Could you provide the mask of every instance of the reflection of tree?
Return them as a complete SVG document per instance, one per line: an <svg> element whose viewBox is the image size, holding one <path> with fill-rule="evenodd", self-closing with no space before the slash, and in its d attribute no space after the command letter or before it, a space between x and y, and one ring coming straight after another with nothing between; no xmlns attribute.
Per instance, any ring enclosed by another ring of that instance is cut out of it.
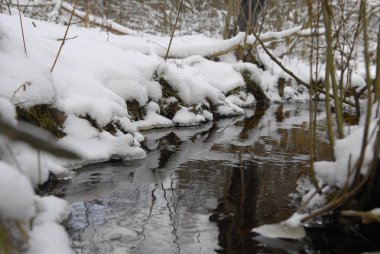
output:
<svg viewBox="0 0 380 254"><path fill-rule="evenodd" d="M172 155L179 151L179 147L182 142L181 141L175 133L171 132L160 140L160 142L158 148L160 152L159 164L159 168L164 168L167 163Z"/></svg>
<svg viewBox="0 0 380 254"><path fill-rule="evenodd" d="M297 155L308 155L308 149L310 140L307 122L300 125L294 125L290 128L282 128L287 125L286 120L291 117L292 111L284 111L284 106L280 105L274 111L269 112L275 116L276 122L285 122L284 124L272 125L262 131L259 127L263 121L263 116L267 113L266 109L256 109L254 115L235 124L242 127L238 138L246 140L251 140L253 134L257 137L252 144L240 146L236 145L220 146L213 150L224 152L233 152L239 155L250 154L255 161L241 161L238 167L234 167L229 170L224 185L224 194L210 219L215 222L219 228L219 243L223 249L222 253L253 253L263 251L252 239L251 229L259 224L285 220L293 212L295 208L291 206L287 195L293 192L297 181L308 164L306 157L293 157ZM322 141L317 142L322 155L328 153L328 145ZM256 163L257 159L261 163Z"/></svg>
<svg viewBox="0 0 380 254"><path fill-rule="evenodd" d="M260 121L265 114L265 113L268 108L269 107L257 107L253 116L249 118L244 119L240 124L244 125L243 126L243 128L239 135L239 138L243 140L245 140L249 138L249 134L253 128L254 129L257 126Z"/></svg>
<svg viewBox="0 0 380 254"><path fill-rule="evenodd" d="M283 104L279 105L275 113L276 121L278 122L282 122L285 118L285 116L283 110L283 105L281 105Z"/></svg>
<svg viewBox="0 0 380 254"><path fill-rule="evenodd" d="M203 142L206 143L212 138L212 134L216 131L217 131L217 126L218 128L217 122L214 121L211 127L208 129L204 131L201 131L193 135L190 139L190 141L195 142L197 139L202 138L203 138Z"/></svg>
<svg viewBox="0 0 380 254"><path fill-rule="evenodd" d="M254 242L250 240L250 230L256 225L255 218L257 197L259 193L259 188L257 175L257 171L254 165L247 165L245 163L239 167L235 167L231 169L230 174L227 178L228 182L226 184L224 195L214 213L210 218L211 220L215 220L220 230L219 239L219 243L223 249L223 253L250 253L257 248Z"/></svg>

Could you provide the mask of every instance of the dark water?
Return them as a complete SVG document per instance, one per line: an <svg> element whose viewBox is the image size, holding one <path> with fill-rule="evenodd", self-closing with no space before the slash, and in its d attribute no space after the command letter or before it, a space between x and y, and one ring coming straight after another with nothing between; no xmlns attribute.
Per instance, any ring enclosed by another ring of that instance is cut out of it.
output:
<svg viewBox="0 0 380 254"><path fill-rule="evenodd" d="M266 110L248 110L244 116L217 120L213 123L191 128L175 128L148 131L143 133L146 138L145 146L148 151L148 157L141 160L101 164L80 169L73 180L58 183L51 192L69 201L73 205L72 214L67 223L67 227L77 253L353 253L364 250L371 250L364 240L351 246L342 231L309 229L308 238L302 241L289 241L264 238L251 233L252 228L267 223L277 223L289 217L295 210L295 195L288 196L295 192L298 180L308 169L309 140L308 123L309 113L305 104L297 105L275 105ZM318 159L328 159L328 148L325 131L319 126Z"/></svg>

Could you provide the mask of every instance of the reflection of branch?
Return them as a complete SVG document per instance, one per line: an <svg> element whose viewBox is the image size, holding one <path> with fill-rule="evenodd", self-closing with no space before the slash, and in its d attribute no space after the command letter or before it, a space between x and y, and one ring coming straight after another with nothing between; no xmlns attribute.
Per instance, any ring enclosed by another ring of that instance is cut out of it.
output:
<svg viewBox="0 0 380 254"><path fill-rule="evenodd" d="M149 222L149 221L153 214L153 210L156 200L155 192L158 188L158 184L155 184L154 188L151 193L152 201L150 206L149 213L147 217L144 221L143 225L141 225L142 232L138 232L139 237L140 236L142 236L142 239L136 244L136 248L144 242L146 238L145 231L145 227Z"/></svg>
<svg viewBox="0 0 380 254"><path fill-rule="evenodd" d="M163 189L164 199L165 199L167 204L166 207L168 208L169 214L169 219L172 226L173 227L172 234L174 234L175 239L174 242L177 246L177 248L179 251L178 253L180 253L180 245L178 239L179 241L178 230L178 224L174 221L176 221L175 215L177 214L173 213L173 212L171 208L171 204L173 206L169 200L167 196L167 193L162 180L161 176L160 175L161 187L162 191ZM169 177L170 179L170 176Z"/></svg>

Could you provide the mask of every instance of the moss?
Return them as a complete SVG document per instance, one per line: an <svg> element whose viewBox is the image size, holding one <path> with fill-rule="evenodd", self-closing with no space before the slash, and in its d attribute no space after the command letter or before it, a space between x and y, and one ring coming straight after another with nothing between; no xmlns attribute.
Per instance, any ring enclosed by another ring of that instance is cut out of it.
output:
<svg viewBox="0 0 380 254"><path fill-rule="evenodd" d="M161 85L162 89L163 98L167 98L174 97L180 102L182 101L178 93L161 74L160 76L156 71L153 78L153 79L159 83Z"/></svg>
<svg viewBox="0 0 380 254"><path fill-rule="evenodd" d="M153 78L153 79L158 82L161 86L162 88L163 100L160 101L159 106L160 104L160 109L161 115L162 115L167 118L172 119L176 113L177 111L181 109L180 105L185 105L182 100L178 94L178 90L177 92L162 75L159 75L156 71L153 77ZM168 102L167 101L166 99L174 97L177 100Z"/></svg>
<svg viewBox="0 0 380 254"><path fill-rule="evenodd" d="M123 133L126 134L129 132L123 128L119 120L116 120L118 121L112 123L112 124L115 129L115 135L117 131L118 130L119 130Z"/></svg>
<svg viewBox="0 0 380 254"><path fill-rule="evenodd" d="M104 126L103 130L108 132L112 134L111 135L115 136L117 132L118 129L116 124L111 122L112 123L109 123L105 126Z"/></svg>
<svg viewBox="0 0 380 254"><path fill-rule="evenodd" d="M142 120L146 114L146 113L143 107L141 107L139 103L135 100L131 101L128 101L126 102L129 114L131 115L133 121L135 121Z"/></svg>
<svg viewBox="0 0 380 254"><path fill-rule="evenodd" d="M96 120L91 117L91 116L87 114L86 116L80 116L80 118L87 120L89 122L91 126L99 130L100 132L102 128L99 125Z"/></svg>
<svg viewBox="0 0 380 254"><path fill-rule="evenodd" d="M181 108L179 105L178 101L174 102L166 103L161 101L160 104L160 111L163 116L169 119L171 119L175 116L176 112L180 110Z"/></svg>
<svg viewBox="0 0 380 254"><path fill-rule="evenodd" d="M9 233L6 227L3 225L1 219L0 222L0 253L11 253L12 248L13 250L12 241L9 236Z"/></svg>
<svg viewBox="0 0 380 254"><path fill-rule="evenodd" d="M239 95L240 92L244 91L244 86L241 86L237 87L227 92L226 95L227 97L231 95Z"/></svg>
<svg viewBox="0 0 380 254"><path fill-rule="evenodd" d="M249 71L245 70L246 71L243 71L242 75L247 87L247 91L254 95L255 98L258 106L268 106L270 101L261 88L255 81L251 79L251 74Z"/></svg>
<svg viewBox="0 0 380 254"><path fill-rule="evenodd" d="M189 111L194 113L195 114L202 114L203 108L204 107L200 105L198 106L191 106L189 109Z"/></svg>
<svg viewBox="0 0 380 254"><path fill-rule="evenodd" d="M25 253L29 236L24 227L25 225L21 222L16 220L2 219L0 222L0 253L4 254L19 253Z"/></svg>
<svg viewBox="0 0 380 254"><path fill-rule="evenodd" d="M50 104L42 104L40 105L36 105L32 107L26 108L16 107L16 110L18 119L22 120L42 128L45 129L51 133L56 137L61 138L67 134L63 130L63 124L67 117L64 112L60 111Z"/></svg>
<svg viewBox="0 0 380 254"><path fill-rule="evenodd" d="M106 125L104 127L99 125L97 121L87 114L88 115L79 117L88 121L92 127L96 128L99 132L106 131L115 136L118 130L120 130L124 133L126 133L125 132L121 130L121 129L120 123L116 122L110 122Z"/></svg>

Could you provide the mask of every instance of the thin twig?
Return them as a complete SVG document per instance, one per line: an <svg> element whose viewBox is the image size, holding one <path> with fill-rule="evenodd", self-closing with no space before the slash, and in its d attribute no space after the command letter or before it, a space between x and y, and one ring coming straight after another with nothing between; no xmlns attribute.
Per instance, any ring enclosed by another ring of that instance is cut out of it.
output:
<svg viewBox="0 0 380 254"><path fill-rule="evenodd" d="M14 92L11 98L11 102L13 102L16 96L16 95L18 92L19 91L22 89L25 91L27 86L31 86L32 84L30 82L26 82L24 83L17 88Z"/></svg>
<svg viewBox="0 0 380 254"><path fill-rule="evenodd" d="M281 69L292 77L298 83L303 85L309 89L310 89L310 85L298 77L291 71L286 68L277 58L272 55L264 44L264 42L259 38L257 34L253 31L252 33L256 39L262 47L266 53ZM315 91L316 90L321 93L326 95L327 92L321 89L322 88L315 87ZM348 105L353 106L355 105L352 102L345 99L345 100L342 101Z"/></svg>
<svg viewBox="0 0 380 254"><path fill-rule="evenodd" d="M7 6L9 15L12 15L10 7L11 3L10 1L5 0L5 2Z"/></svg>
<svg viewBox="0 0 380 254"><path fill-rule="evenodd" d="M380 23L379 21L379 25L377 37L377 43L376 64L376 69L375 88L375 99L378 103L378 106L380 105L379 103L380 101ZM379 113L379 107L378 107L376 113L376 117L378 117Z"/></svg>
<svg viewBox="0 0 380 254"><path fill-rule="evenodd" d="M321 195L322 193L321 189L316 178L315 172L314 165L316 150L316 130L315 126L317 121L314 121L317 108L312 106L316 105L313 102L313 97L315 85L315 81L310 85L309 92L309 108L310 113L309 118L310 140L311 140L309 145L310 147L310 154L309 161L310 165L309 174L310 179L316 191ZM313 61L314 49L315 48L311 47L311 52L309 60L310 60L310 80L313 80ZM309 17L311 24L314 23L313 19L312 6L311 2L308 2L308 11ZM311 44L314 44L314 37L312 34L311 39Z"/></svg>
<svg viewBox="0 0 380 254"><path fill-rule="evenodd" d="M361 149L360 156L357 162L358 165L354 180L354 184L358 181L361 170L362 165L364 162L366 150L368 143L368 137L369 133L372 114L372 87L370 73L370 62L369 49L369 45L368 40L369 42L367 27L368 23L366 15L366 0L360 0L360 14L363 20L363 30L364 50L364 54L366 73L366 78L368 94L367 103L367 114L366 114L364 130Z"/></svg>
<svg viewBox="0 0 380 254"><path fill-rule="evenodd" d="M74 39L78 38L78 35L68 38L57 39L57 41L65 41Z"/></svg>
<svg viewBox="0 0 380 254"><path fill-rule="evenodd" d="M42 184L42 174L41 159L41 152L38 148L37 153L37 157L38 173L38 184Z"/></svg>
<svg viewBox="0 0 380 254"><path fill-rule="evenodd" d="M27 8L28 8L31 1L32 0L28 0L28 2L25 6L23 12L25 12ZM20 6L19 3L18 6Z"/></svg>
<svg viewBox="0 0 380 254"><path fill-rule="evenodd" d="M377 169L378 163L377 163L380 150L380 130L378 130L377 133L373 148L373 153L374 157L369 165L367 174L362 178L352 190L348 192L342 191L331 201L326 205L318 210L317 210L303 218L301 221L303 223L307 221L311 220L317 217L321 216L338 208L345 204L348 200L352 199L360 193L371 178ZM359 166L362 167L357 162L355 165L356 172ZM380 121L377 121L378 126L380 123Z"/></svg>
<svg viewBox="0 0 380 254"><path fill-rule="evenodd" d="M74 5L73 9L70 16L69 22L66 29L65 34L62 41L58 52L52 67L51 69L51 73L52 73L54 69L58 59L61 51L66 40L66 39L70 25L71 25L71 23L75 10L76 6L78 2L78 0L76 0L75 4Z"/></svg>
<svg viewBox="0 0 380 254"><path fill-rule="evenodd" d="M321 196L323 193L324 195L323 190L324 188L328 186L326 185L321 187L320 186L320 191L316 189L313 191L312 195L309 196L307 200L303 202L299 208L297 210L298 213L302 213L306 209L309 204L317 194Z"/></svg>
<svg viewBox="0 0 380 254"><path fill-rule="evenodd" d="M342 104L341 99L338 92L338 84L336 76L336 70L334 58L334 51L332 43L333 43L332 27L333 21L333 14L331 6L328 0L324 0L322 4L323 19L325 23L325 35L327 47L326 50L326 84L330 84L333 91L333 97L335 105L335 115L337 126L337 130L338 138L341 139L344 137L343 123ZM327 92L331 90L326 87ZM326 104L326 108L331 106ZM333 130L330 127L329 130Z"/></svg>
<svg viewBox="0 0 380 254"><path fill-rule="evenodd" d="M16 226L20 232L23 240L26 244L30 238L30 237L26 229L24 228L23 223L22 221L16 220L14 222Z"/></svg>
<svg viewBox="0 0 380 254"><path fill-rule="evenodd" d="M23 25L21 13L19 5L19 0L17 0L18 9L20 22L21 29L23 41L24 49L24 50L27 57L27 51L25 39Z"/></svg>
<svg viewBox="0 0 380 254"><path fill-rule="evenodd" d="M172 32L171 36L167 50L165 57L165 61L167 60L169 53L172 42L174 35L177 25L179 18L179 17L182 7L184 0L181 0L181 1L177 15L176 19Z"/></svg>

